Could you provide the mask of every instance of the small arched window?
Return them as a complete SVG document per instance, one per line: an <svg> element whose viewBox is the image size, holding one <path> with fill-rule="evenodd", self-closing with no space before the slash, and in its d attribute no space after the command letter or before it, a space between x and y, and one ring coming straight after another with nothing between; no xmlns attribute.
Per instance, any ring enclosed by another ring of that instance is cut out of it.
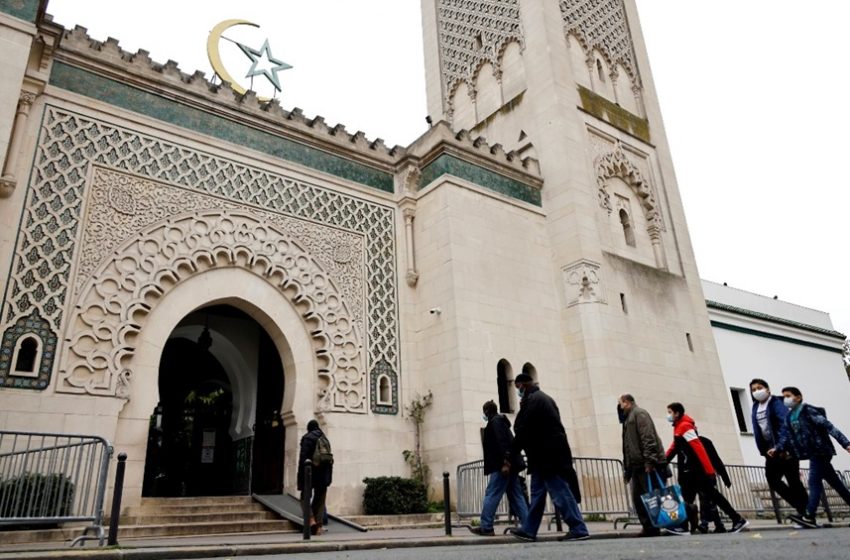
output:
<svg viewBox="0 0 850 560"><path fill-rule="evenodd" d="M502 413L511 413L512 411L510 396L510 384L512 376L512 369L510 364L506 359L501 359L497 364L497 385L499 401L499 411Z"/></svg>
<svg viewBox="0 0 850 560"><path fill-rule="evenodd" d="M18 340L13 354L13 375L37 377L37 367L40 360L41 350L40 339L36 336L31 334L24 336Z"/></svg>
<svg viewBox="0 0 850 560"><path fill-rule="evenodd" d="M636 246L634 231L631 223L631 219L625 209L620 209L619 214L620 222L622 226L624 232L625 240L628 245L632 247Z"/></svg>
<svg viewBox="0 0 850 560"><path fill-rule="evenodd" d="M601 83L605 83L605 74L604 70L603 65L600 59L596 58L596 66L598 77Z"/></svg>
<svg viewBox="0 0 850 560"><path fill-rule="evenodd" d="M522 373L530 376L535 382L538 381L536 368L530 363L525 363L522 369Z"/></svg>
<svg viewBox="0 0 850 560"><path fill-rule="evenodd" d="M392 406L392 390L390 377L386 375L382 375L378 381L378 404L384 406Z"/></svg>

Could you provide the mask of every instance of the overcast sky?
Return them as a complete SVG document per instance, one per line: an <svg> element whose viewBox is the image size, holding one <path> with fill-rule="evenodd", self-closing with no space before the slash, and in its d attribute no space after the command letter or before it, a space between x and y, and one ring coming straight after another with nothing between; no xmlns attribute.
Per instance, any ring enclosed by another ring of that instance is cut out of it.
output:
<svg viewBox="0 0 850 560"><path fill-rule="evenodd" d="M845 286L850 267L847 218L850 210L850 175L843 168L850 158L848 150L850 75L847 62L850 1L836 0L637 0L640 15L701 277L831 313L835 328L850 335L850 303ZM207 32L222 19L240 18L260 24L260 30L234 28L225 36L268 38L274 56L295 67L279 74L283 89L281 104L286 108L301 107L307 116L322 115L329 124L344 123L349 131L363 130L369 138L383 138L388 145L407 145L425 130L425 100L419 0L287 0L193 1L51 0L48 10L63 26L83 25L95 39L117 38L124 50L146 49L155 61L175 60L186 73L201 70L212 76L206 53Z"/></svg>

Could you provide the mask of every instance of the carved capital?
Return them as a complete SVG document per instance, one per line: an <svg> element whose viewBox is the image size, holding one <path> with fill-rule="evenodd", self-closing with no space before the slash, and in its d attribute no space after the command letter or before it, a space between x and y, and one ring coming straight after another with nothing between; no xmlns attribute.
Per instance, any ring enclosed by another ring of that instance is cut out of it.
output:
<svg viewBox="0 0 850 560"><path fill-rule="evenodd" d="M421 171L418 166L410 163L403 171L401 175L402 190L406 193L411 194L416 193L419 189L419 183L421 176Z"/></svg>
<svg viewBox="0 0 850 560"><path fill-rule="evenodd" d="M407 207L402 209L403 216L406 224L412 223L415 216L415 208L411 207Z"/></svg>
<svg viewBox="0 0 850 560"><path fill-rule="evenodd" d="M419 273L413 270L408 270L405 278L407 285L411 287L415 287L418 281Z"/></svg>
<svg viewBox="0 0 850 560"><path fill-rule="evenodd" d="M19 108L28 110L30 106L34 103L37 97L36 93L26 91L22 91L19 97Z"/></svg>
<svg viewBox="0 0 850 560"><path fill-rule="evenodd" d="M601 282L600 264L588 260L582 259L564 267L562 272L566 294L566 302L567 308L582 303L606 303Z"/></svg>

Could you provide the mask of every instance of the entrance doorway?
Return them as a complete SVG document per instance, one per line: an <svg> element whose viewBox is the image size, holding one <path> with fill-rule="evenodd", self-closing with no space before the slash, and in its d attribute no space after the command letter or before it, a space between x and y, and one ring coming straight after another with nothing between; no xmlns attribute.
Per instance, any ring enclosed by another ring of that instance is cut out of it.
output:
<svg viewBox="0 0 850 560"><path fill-rule="evenodd" d="M175 328L164 347L159 368L159 403L151 415L143 488L143 496L208 496L282 492L284 448L284 428L281 416L284 374L277 348L265 330L249 315L229 305L214 305L196 311L186 316Z"/></svg>

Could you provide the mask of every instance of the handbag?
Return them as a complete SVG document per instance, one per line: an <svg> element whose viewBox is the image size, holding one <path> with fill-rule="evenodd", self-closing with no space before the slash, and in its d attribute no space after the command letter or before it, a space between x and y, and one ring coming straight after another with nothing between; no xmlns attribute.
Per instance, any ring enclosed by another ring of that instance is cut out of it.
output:
<svg viewBox="0 0 850 560"><path fill-rule="evenodd" d="M666 486L657 472L653 472L654 476L657 480L657 487L653 488L652 477L647 473L647 484L648 492L640 496L652 524L655 528L667 528L680 525L687 520L687 512L685 502L682 496L680 486L676 484Z"/></svg>

